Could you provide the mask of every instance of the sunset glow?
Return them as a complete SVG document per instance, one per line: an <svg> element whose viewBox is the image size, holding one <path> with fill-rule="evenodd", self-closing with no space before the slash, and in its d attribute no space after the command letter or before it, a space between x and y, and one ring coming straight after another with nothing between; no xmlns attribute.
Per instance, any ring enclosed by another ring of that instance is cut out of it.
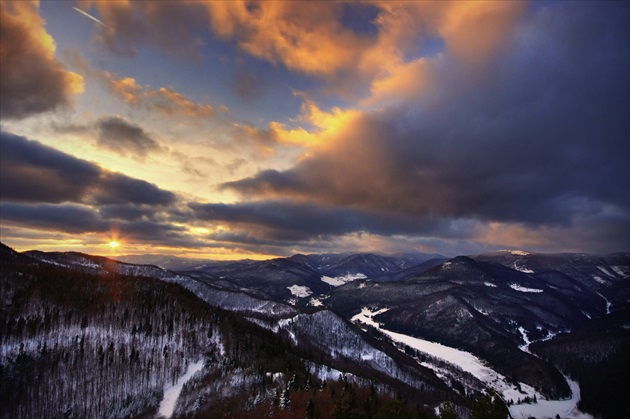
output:
<svg viewBox="0 0 630 419"><path fill-rule="evenodd" d="M112 2L58 1L30 2L2 1L1 146L1 241L21 251L40 246L97 253L105 247L130 254L194 255L200 259L259 258L305 253L376 251L386 253L419 251L469 255L503 248L526 248L531 251L604 253L630 250L630 126L628 2L450 1L300 2L172 1ZM111 228L124 232L124 247Z"/></svg>

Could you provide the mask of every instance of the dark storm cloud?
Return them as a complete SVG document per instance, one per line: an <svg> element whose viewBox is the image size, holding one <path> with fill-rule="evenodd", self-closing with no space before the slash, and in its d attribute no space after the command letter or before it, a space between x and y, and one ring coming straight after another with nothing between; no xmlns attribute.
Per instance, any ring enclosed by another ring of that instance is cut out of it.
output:
<svg viewBox="0 0 630 419"><path fill-rule="evenodd" d="M0 205L0 215L3 221L15 223L32 228L63 231L68 233L77 234L89 232L105 232L110 228L110 224L99 217L97 213L92 208L78 205L53 205L49 204L33 205L29 205L9 203L4 203Z"/></svg>
<svg viewBox="0 0 630 419"><path fill-rule="evenodd" d="M154 214L154 209L145 206L141 207L134 205L105 205L100 207L99 208L99 212L103 218L107 219L118 220L137 221L146 218L151 218Z"/></svg>
<svg viewBox="0 0 630 419"><path fill-rule="evenodd" d="M403 214L422 220L448 217L519 223L532 226L549 225L568 226L579 218L597 220L597 216L611 207L622 214L629 213L630 161L629 48L628 2L598 3L555 3L549 7L538 7L517 24L501 50L489 60L485 74L450 65L447 56L433 68L431 85L412 99L384 110L365 113L353 118L329 146L321 148L286 171L264 171L253 177L222 185L246 196L270 199L295 199L327 205ZM354 219L340 219L341 231L355 228ZM626 214L616 224L628 233L628 218Z"/></svg>
<svg viewBox="0 0 630 419"><path fill-rule="evenodd" d="M3 119L20 119L36 114L52 110L60 106L68 105L73 92L82 90L82 80L80 76L66 70L54 57L54 45L45 31L43 22L38 13L37 6L30 2L8 2L2 2L0 9L0 60L2 67L0 74L0 114Z"/></svg>
<svg viewBox="0 0 630 419"><path fill-rule="evenodd" d="M265 240L301 241L315 238L330 237L360 231L368 231L378 234L394 234L435 233L439 231L447 236L451 223L447 220L420 220L404 215L337 207L332 207L283 201L270 201L233 204L189 204L195 215L200 220L226 223L236 228L245 227L254 235L237 232L221 232L211 237L216 240L241 241L252 244L257 243L271 243Z"/></svg>
<svg viewBox="0 0 630 419"><path fill-rule="evenodd" d="M143 129L139 126L128 122L122 118L114 116L101 119L95 124L98 131L97 141L98 147L104 147L123 155L131 154L140 157L145 157L149 152L161 150L159 144Z"/></svg>
<svg viewBox="0 0 630 419"><path fill-rule="evenodd" d="M102 171L96 165L19 136L0 131L0 196L3 201L7 200L29 202L42 202L57 203L65 201L79 202L88 192L90 186L98 182Z"/></svg>
<svg viewBox="0 0 630 419"><path fill-rule="evenodd" d="M172 192L161 189L155 185L145 181L129 177L123 174L107 172L101 176L102 182L99 189L94 194L97 203L102 204L129 203L133 203L153 205L166 205L175 202L175 196Z"/></svg>
<svg viewBox="0 0 630 419"><path fill-rule="evenodd" d="M123 174L106 171L94 164L74 157L31 140L0 131L0 196L2 201L35 202L45 203L78 202L98 204L132 203L136 204L163 205L174 203L176 199L174 194L145 181L129 177Z"/></svg>
<svg viewBox="0 0 630 419"><path fill-rule="evenodd" d="M130 240L142 242L160 243L162 245L199 247L203 244L186 236L184 227L173 225L167 222L135 219L121 219L124 215L128 216L132 214L119 211L114 221L110 217L110 213L97 210L93 207L71 204L49 204L31 205L12 203L1 203L0 208L0 215L4 223L9 223L29 228L60 232L72 234L95 233L108 233L115 229L123 237Z"/></svg>

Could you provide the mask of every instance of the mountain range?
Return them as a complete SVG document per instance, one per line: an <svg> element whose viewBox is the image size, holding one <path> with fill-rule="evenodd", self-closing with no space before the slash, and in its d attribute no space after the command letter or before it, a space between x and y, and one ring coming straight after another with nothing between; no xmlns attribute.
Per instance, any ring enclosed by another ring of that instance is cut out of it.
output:
<svg viewBox="0 0 630 419"><path fill-rule="evenodd" d="M258 417L262 414L277 417L381 417L393 408L418 418L445 415L450 407L462 418L479 408L482 398L497 395L513 417L630 417L627 405L630 343L630 254L540 254L514 250L450 258L434 254L347 254L297 255L264 261L219 262L152 257L147 265L148 257L127 258L127 262L73 252L16 252L2 244L2 308L0 417L30 416L56 409L59 416L152 417L156 415L180 417L211 417L218 407L233 417ZM68 388L83 391L78 397L70 391L54 396L36 396L39 388L56 380L66 381ZM161 410L168 389L175 388L179 378L183 381L169 411ZM102 370L104 364L112 368L85 382L76 369ZM113 391L105 400L87 387L100 382ZM126 367L103 355L112 346L115 359L132 359ZM117 390L116 374L130 380L129 386ZM132 379L133 368L146 374L144 381ZM151 330L143 317L151 312ZM62 402L70 394L79 402Z"/></svg>

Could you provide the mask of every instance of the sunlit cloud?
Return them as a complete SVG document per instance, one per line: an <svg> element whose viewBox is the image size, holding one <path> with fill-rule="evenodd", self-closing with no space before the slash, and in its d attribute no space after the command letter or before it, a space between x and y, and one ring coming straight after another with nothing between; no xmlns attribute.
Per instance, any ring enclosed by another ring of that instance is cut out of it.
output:
<svg viewBox="0 0 630 419"><path fill-rule="evenodd" d="M83 78L78 74L67 70L56 58L56 45L54 40L45 28L45 21L39 16L39 3L30 1L3 1L0 6L0 16L2 36L0 38L0 60L2 64L2 71L0 75L0 89L2 96L0 103L0 114L3 119L19 119L71 105L73 96L83 91Z"/></svg>
<svg viewBox="0 0 630 419"><path fill-rule="evenodd" d="M81 1L77 10L106 24L65 28L53 12L47 25L36 2L2 2L2 42L2 76L2 230L23 247L40 231L43 245L55 249L54 238L70 247L122 252L173 253L221 258L329 251L433 251L446 254L480 252L502 248L559 251L630 249L629 221L628 113L628 3L608 3L436 1L410 2L247 2L183 1L103 2ZM65 30L85 31L85 43Z"/></svg>

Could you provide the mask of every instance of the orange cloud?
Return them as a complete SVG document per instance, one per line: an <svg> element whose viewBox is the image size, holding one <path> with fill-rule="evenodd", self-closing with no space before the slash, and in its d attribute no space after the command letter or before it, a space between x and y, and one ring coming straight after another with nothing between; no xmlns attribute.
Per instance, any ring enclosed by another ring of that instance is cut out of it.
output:
<svg viewBox="0 0 630 419"><path fill-rule="evenodd" d="M45 23L39 14L39 3L35 1L3 1L0 5L0 60L2 64L2 71L0 75L0 111L3 118L19 119L39 113L53 110L60 106L70 105L72 96L83 91L83 78L78 74L68 71L55 57L56 48L54 40L45 30Z"/></svg>
<svg viewBox="0 0 630 419"><path fill-rule="evenodd" d="M155 106L166 113L183 113L190 116L208 117L214 115L214 110L212 106L208 104L201 104L195 103L190 100L184 95L168 88L162 87L155 93L158 99Z"/></svg>
<svg viewBox="0 0 630 419"><path fill-rule="evenodd" d="M219 36L235 38L242 49L255 56L274 62L283 64L289 69L316 75L330 76L342 69L352 67L360 58L361 52L373 42L369 37L359 35L344 27L341 21L341 3L328 3L323 8L321 3L289 2L271 2L247 3L242 1L226 2L217 2L211 1L205 3L209 11L213 29Z"/></svg>
<svg viewBox="0 0 630 419"><path fill-rule="evenodd" d="M113 92L119 96L126 102L132 105L137 105L140 100L140 95L143 88L137 84L134 78L126 77L121 79L115 79L111 78L110 81Z"/></svg>
<svg viewBox="0 0 630 419"><path fill-rule="evenodd" d="M176 53L197 56L202 42L194 32L207 26L219 37L235 40L240 48L253 56L284 66L290 70L323 78L332 83L336 95L354 96L368 85L374 94L382 96L388 91L400 92L408 82L414 89L426 84L426 76L418 61L422 57L418 50L428 38L441 38L445 45L445 53L457 58L463 66L483 64L504 39L515 20L525 9L525 2L441 1L404 2L380 1L358 2L293 2L208 1L186 0L177 3L154 1L132 2L127 0L118 2L83 2L83 7L95 6L108 27L101 28L101 38L113 51L132 54L138 42L151 42ZM345 18L348 13L356 13L367 9L374 17L370 23L373 31L363 32L349 25ZM421 83L410 76L412 68L420 71Z"/></svg>
<svg viewBox="0 0 630 419"><path fill-rule="evenodd" d="M524 10L526 6L526 2L473 1L457 2L452 3L439 25L438 30L445 40L448 52L470 64L477 65L484 62L487 58L501 43L517 18Z"/></svg>
<svg viewBox="0 0 630 419"><path fill-rule="evenodd" d="M193 117L210 117L214 115L214 109L212 105L205 103L196 103L183 94L172 89L164 87L153 89L147 86L143 86L137 83L135 79L130 77L118 78L114 75L108 72L88 69L88 63L77 63L91 74L104 81L109 90L128 104L134 106L143 106L149 109L158 111L168 115L174 115L178 114ZM222 107L224 111L227 109Z"/></svg>

